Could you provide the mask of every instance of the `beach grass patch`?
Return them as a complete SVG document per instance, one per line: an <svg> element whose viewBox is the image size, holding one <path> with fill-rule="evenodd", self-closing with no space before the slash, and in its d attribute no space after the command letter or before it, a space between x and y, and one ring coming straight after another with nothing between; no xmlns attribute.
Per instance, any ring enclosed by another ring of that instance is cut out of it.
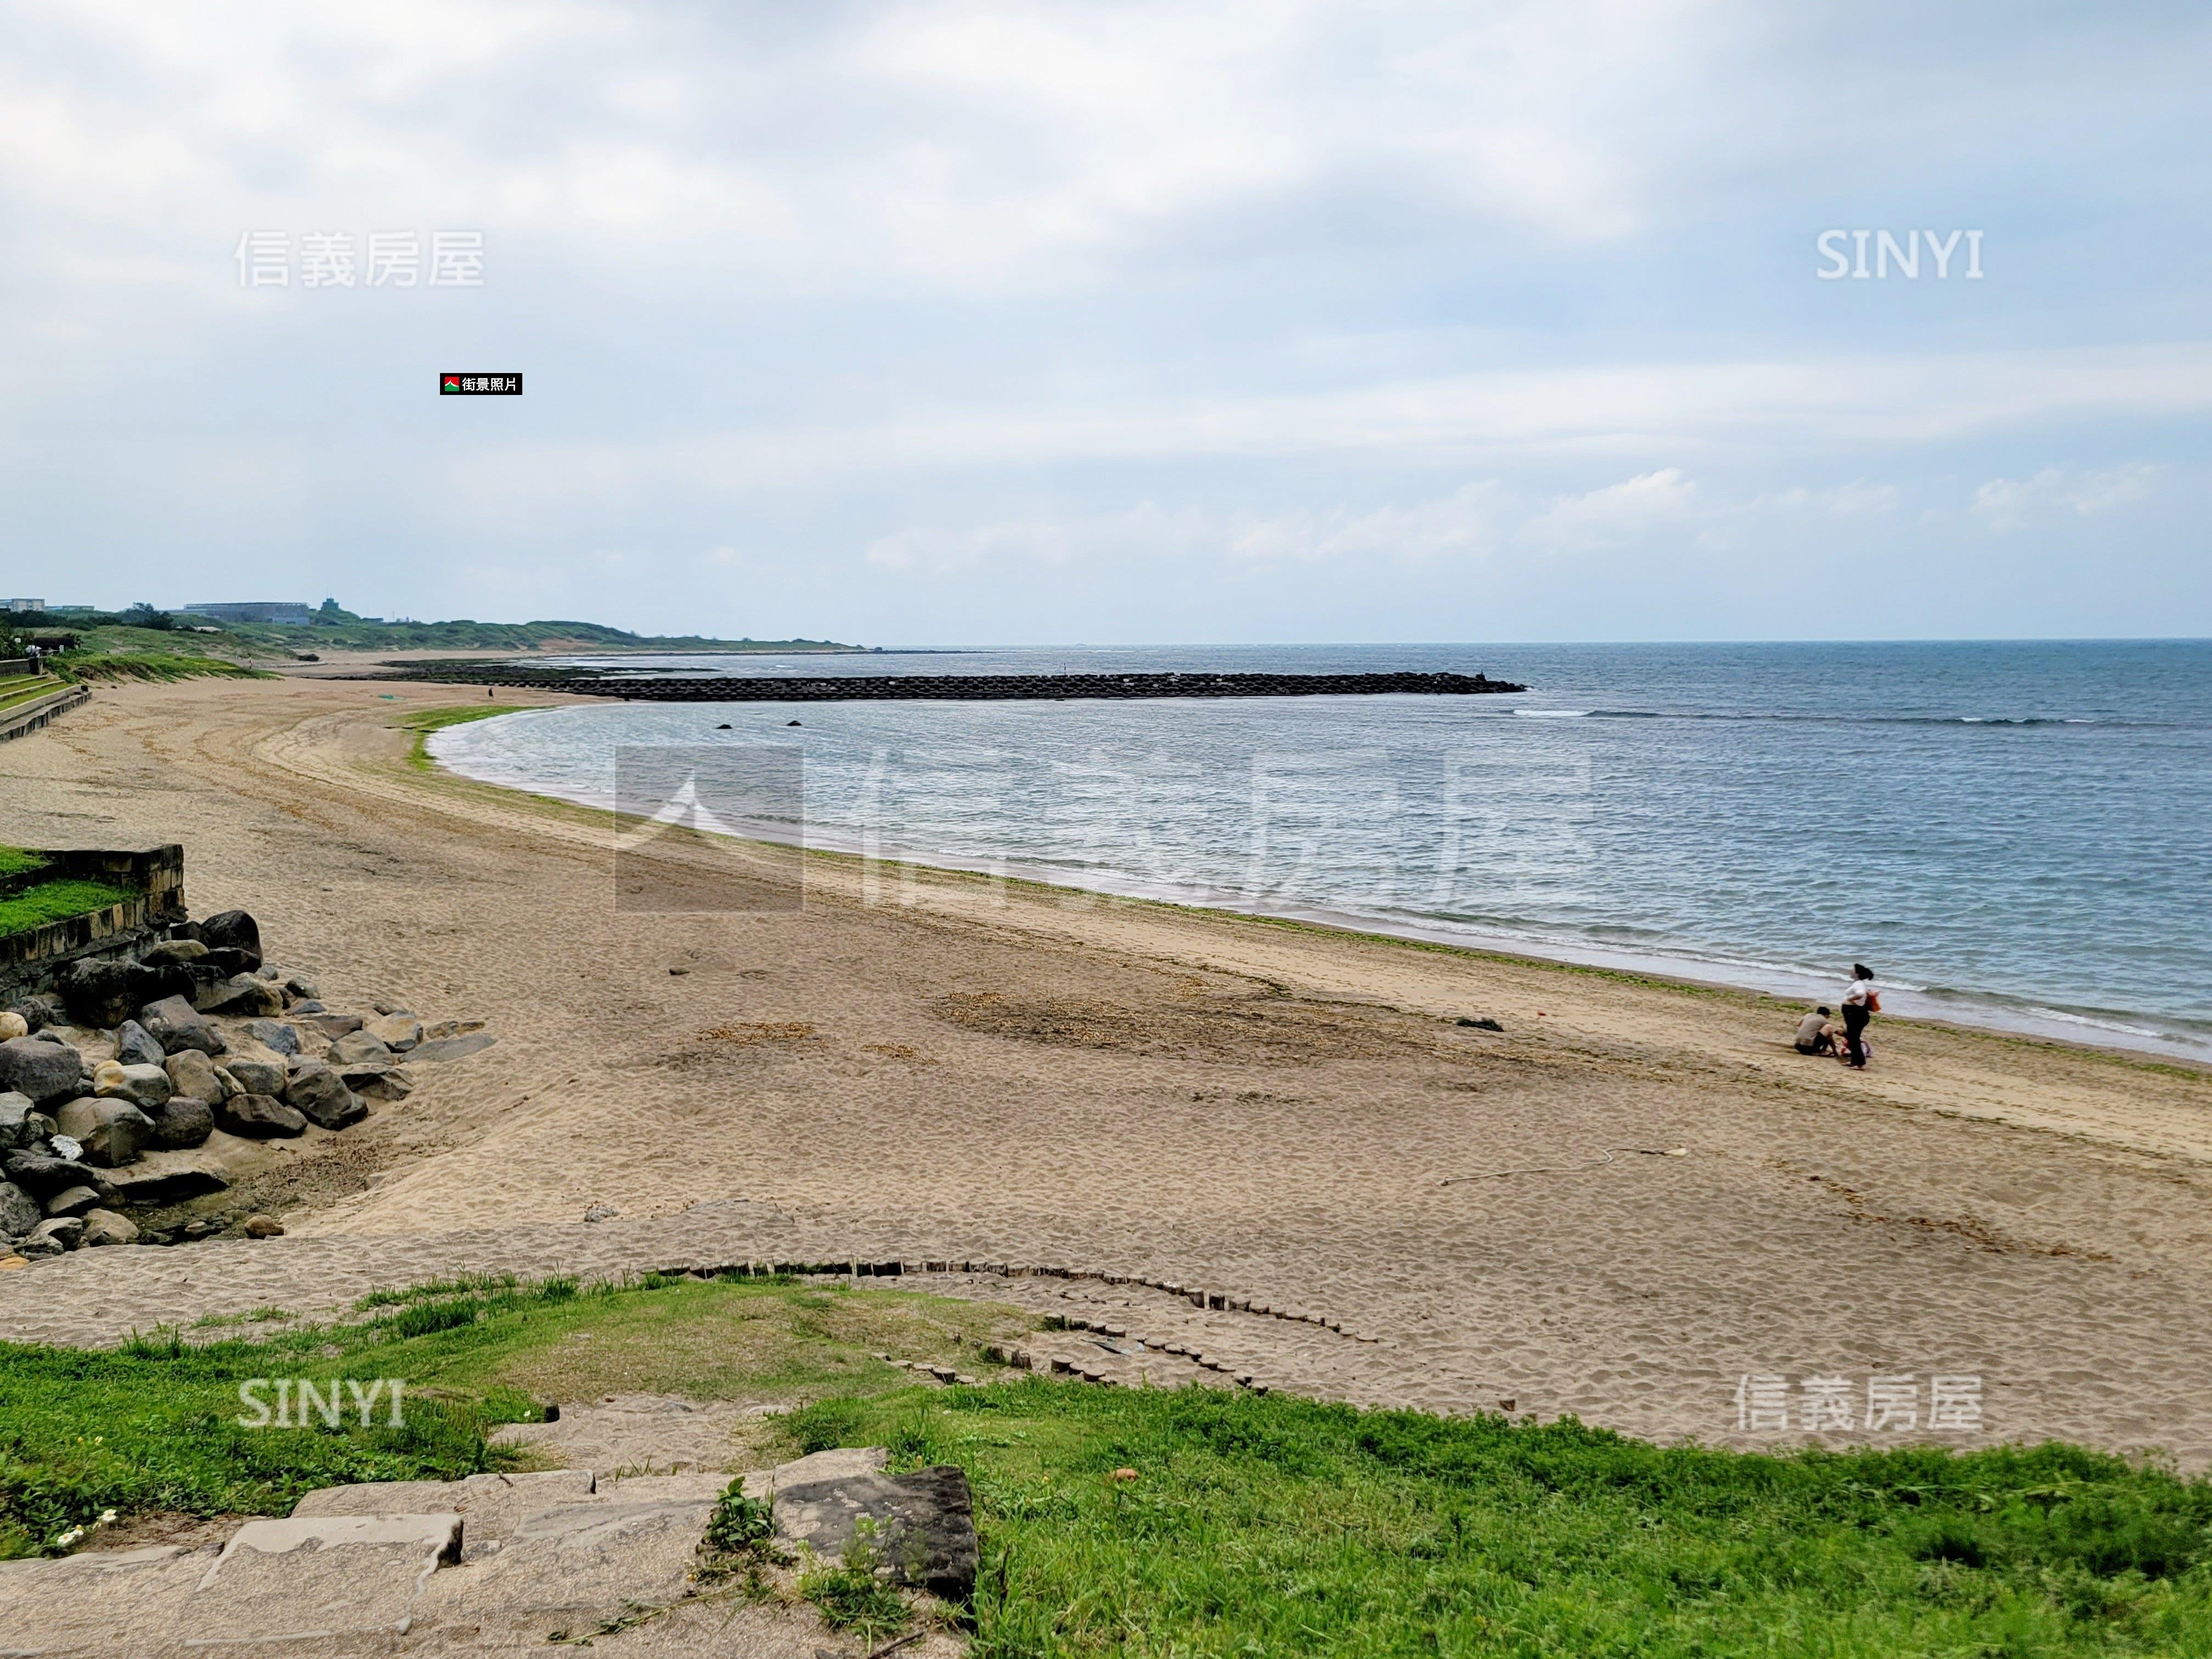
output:
<svg viewBox="0 0 2212 1659"><path fill-rule="evenodd" d="M42 883L0 901L0 938L30 932L47 924L123 903L136 896L131 891L100 882L79 879L64 879Z"/></svg>
<svg viewBox="0 0 2212 1659"><path fill-rule="evenodd" d="M47 866L51 860L44 854L23 848L0 846L0 876L11 876L29 873Z"/></svg>

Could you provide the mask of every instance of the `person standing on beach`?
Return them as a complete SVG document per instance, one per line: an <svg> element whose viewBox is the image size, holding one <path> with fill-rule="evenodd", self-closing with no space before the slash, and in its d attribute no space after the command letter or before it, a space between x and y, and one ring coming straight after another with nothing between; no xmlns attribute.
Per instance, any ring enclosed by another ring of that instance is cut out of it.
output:
<svg viewBox="0 0 2212 1659"><path fill-rule="evenodd" d="M1847 987L1840 1003L1844 1024L1848 1065L1863 1069L1868 1062L1863 1039L1865 1030L1872 1016L1880 1012L1879 994L1873 982L1873 971L1863 963L1854 963L1852 982Z"/></svg>

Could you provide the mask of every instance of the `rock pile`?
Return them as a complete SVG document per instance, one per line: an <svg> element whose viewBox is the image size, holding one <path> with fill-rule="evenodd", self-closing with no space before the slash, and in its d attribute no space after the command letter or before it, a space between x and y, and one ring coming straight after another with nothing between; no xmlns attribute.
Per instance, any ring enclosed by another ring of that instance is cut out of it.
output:
<svg viewBox="0 0 2212 1659"><path fill-rule="evenodd" d="M233 910L198 923L180 922L136 959L79 960L60 975L55 994L27 996L0 1012L0 1256L33 1260L82 1247L140 1241L128 1209L173 1203L230 1186L217 1134L255 1141L346 1129L370 1115L370 1103L402 1100L414 1086L403 1057L453 1058L491 1043L476 1023L448 1021L431 1028L407 1009L380 1006L367 1015L327 1009L312 977L265 963L254 918Z"/></svg>

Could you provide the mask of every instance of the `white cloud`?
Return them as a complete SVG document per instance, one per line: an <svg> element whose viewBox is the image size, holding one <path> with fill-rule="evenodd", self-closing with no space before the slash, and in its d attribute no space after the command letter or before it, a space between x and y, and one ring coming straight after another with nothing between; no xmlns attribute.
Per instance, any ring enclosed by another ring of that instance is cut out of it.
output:
<svg viewBox="0 0 2212 1659"><path fill-rule="evenodd" d="M1975 491L1971 510L1995 532L2008 532L2032 522L2068 516L2087 518L2134 503L2148 496L2161 468L2148 464L2136 464L2106 471L2075 471L2052 465L2020 481L1999 477L1981 484Z"/></svg>

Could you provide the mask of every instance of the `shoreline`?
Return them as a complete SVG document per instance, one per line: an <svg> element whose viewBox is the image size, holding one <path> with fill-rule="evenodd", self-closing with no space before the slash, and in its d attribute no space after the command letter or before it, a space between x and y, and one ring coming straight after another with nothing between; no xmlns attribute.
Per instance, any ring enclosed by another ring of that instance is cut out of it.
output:
<svg viewBox="0 0 2212 1659"><path fill-rule="evenodd" d="M820 854L1020 882L1054 893L1085 893L1184 910L1310 927L1328 932L1423 945L1516 963L1620 973L1648 982L1724 990L1808 1007L1840 997L1841 977L1822 979L1808 969L1706 960L1694 956L1573 940L1553 940L1442 922L1406 921L1313 904L1259 907L1226 892L1165 890L1134 879L1117 884L1108 872L1091 880L1018 860L979 861L923 849L887 848L872 854L831 839L793 842L764 836L734 838ZM2212 1040L2122 1023L2155 1016L2019 1007L2000 994L1886 984L1884 1022L1896 1020L2154 1060L2212 1073ZM539 786L469 773L437 753L432 732L422 745L433 766L469 783L614 816L615 807L603 799L550 793ZM2082 1028L2110 1036L2084 1036Z"/></svg>
<svg viewBox="0 0 2212 1659"><path fill-rule="evenodd" d="M654 1265L811 1252L1099 1267L1320 1312L1373 1343L1281 1321L1239 1322L1253 1368L1284 1390L1370 1406L1568 1413L1637 1437L1773 1449L1729 1404L1740 1376L1966 1373L1987 1380L1984 1432L1959 1444L2052 1438L2212 1466L2212 1401L2192 1384L2212 1360L2212 1268L2198 1240L2212 1188L2212 1081L2203 1072L2105 1049L1893 1018L1867 1073L1795 1054L1790 1018L1759 994L930 867L880 867L825 850L807 860L805 911L635 915L617 905L607 812L411 764L409 717L466 702L468 692L298 678L124 687L19 746L0 839L183 842L193 914L248 904L271 951L315 963L333 1007L392 1000L484 1022L497 1046L420 1075L414 1092L331 1143L344 1154L288 1160L282 1239L82 1251L0 1281L0 1323L72 1340L276 1304L307 1314L377 1282L544 1262ZM666 838L651 856L672 877L715 872L738 844ZM994 1280L1050 1310L1083 1311L1097 1280ZM1836 1447L1899 1443L1856 1430Z"/></svg>

